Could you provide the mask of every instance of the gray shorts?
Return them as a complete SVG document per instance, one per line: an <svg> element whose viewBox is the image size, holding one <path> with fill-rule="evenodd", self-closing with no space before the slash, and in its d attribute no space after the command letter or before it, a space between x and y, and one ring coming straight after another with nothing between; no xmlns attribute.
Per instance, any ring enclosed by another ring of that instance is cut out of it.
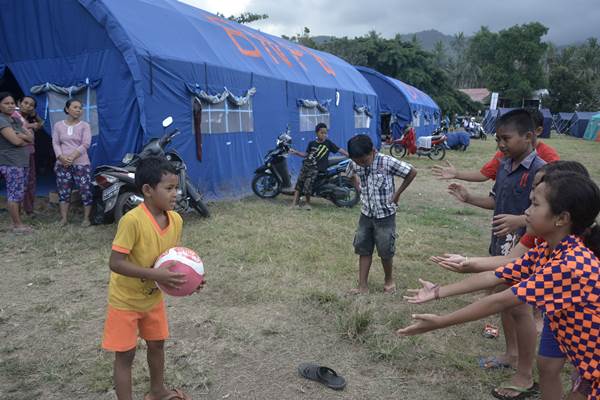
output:
<svg viewBox="0 0 600 400"><path fill-rule="evenodd" d="M354 239L354 246L356 254L365 256L372 255L376 245L379 257L385 260L392 259L395 253L395 241L397 236L396 231L395 214L381 219L370 218L361 213L356 233Z"/></svg>

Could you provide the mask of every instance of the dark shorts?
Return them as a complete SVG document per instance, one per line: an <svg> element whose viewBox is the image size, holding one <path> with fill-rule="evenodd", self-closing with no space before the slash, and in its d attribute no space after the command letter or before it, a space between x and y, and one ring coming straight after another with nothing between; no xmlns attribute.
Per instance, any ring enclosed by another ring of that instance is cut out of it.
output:
<svg viewBox="0 0 600 400"><path fill-rule="evenodd" d="M301 195L311 195L313 187L318 175L318 170L315 164L314 168L310 167L303 166L302 168L296 184L295 190L299 191Z"/></svg>
<svg viewBox="0 0 600 400"><path fill-rule="evenodd" d="M562 358L567 357L560 348L558 342L550 328L548 319L544 316L544 324L540 339L539 349L538 353L540 356L552 358Z"/></svg>
<svg viewBox="0 0 600 400"><path fill-rule="evenodd" d="M361 213L354 239L354 246L356 254L365 256L372 255L376 246L379 257L385 260L392 259L395 253L395 241L397 236L396 231L395 214L381 219L370 218Z"/></svg>

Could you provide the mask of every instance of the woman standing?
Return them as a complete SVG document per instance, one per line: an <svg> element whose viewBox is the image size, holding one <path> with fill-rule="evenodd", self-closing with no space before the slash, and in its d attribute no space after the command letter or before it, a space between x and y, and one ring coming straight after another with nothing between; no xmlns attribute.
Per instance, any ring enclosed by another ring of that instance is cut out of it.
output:
<svg viewBox="0 0 600 400"><path fill-rule="evenodd" d="M19 120L12 117L16 109L16 105L14 99L10 93L6 92L0 92L0 173L4 178L6 182L7 192L7 206L12 222L12 232L18 234L30 233L32 229L22 223L19 213L19 203L24 199L25 179L26 168L29 166L29 152L25 147L33 142L33 134L25 130Z"/></svg>
<svg viewBox="0 0 600 400"><path fill-rule="evenodd" d="M73 184L79 189L84 207L84 217L81 226L90 226L89 218L92 204L91 181L91 169L90 162L87 152L91 142L91 129L88 123L80 120L82 113L82 102L71 98L66 103L64 111L67 115L66 119L58 122L54 125L52 135L53 148L57 159L55 169L60 206L61 219L60 224L64 226L68 223L68 214Z"/></svg>
<svg viewBox="0 0 600 400"><path fill-rule="evenodd" d="M25 96L18 102L19 111L15 111L12 117L20 119L24 129L28 130L34 136L43 129L44 120L36 113L36 101L33 97ZM32 215L34 211L34 202L36 190L36 178L35 145L32 143L25 147L29 150L29 165L26 171L26 178L24 198L22 204L23 210L27 215Z"/></svg>

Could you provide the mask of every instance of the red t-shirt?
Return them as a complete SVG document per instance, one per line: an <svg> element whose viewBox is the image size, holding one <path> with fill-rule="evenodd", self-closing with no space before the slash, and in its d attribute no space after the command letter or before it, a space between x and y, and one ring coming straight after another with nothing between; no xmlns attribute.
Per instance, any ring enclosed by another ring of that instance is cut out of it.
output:
<svg viewBox="0 0 600 400"><path fill-rule="evenodd" d="M521 237L520 241L520 245L521 244L530 249L534 247L543 241L544 240L540 238L526 233Z"/></svg>
<svg viewBox="0 0 600 400"><path fill-rule="evenodd" d="M490 179L495 180L496 178L497 171L504 156L501 151L497 151L492 159L485 164L480 170L481 174L485 176ZM539 157L547 163L549 163L560 160L559 156L555 149L548 145L540 141L539 141L536 148L537 153Z"/></svg>

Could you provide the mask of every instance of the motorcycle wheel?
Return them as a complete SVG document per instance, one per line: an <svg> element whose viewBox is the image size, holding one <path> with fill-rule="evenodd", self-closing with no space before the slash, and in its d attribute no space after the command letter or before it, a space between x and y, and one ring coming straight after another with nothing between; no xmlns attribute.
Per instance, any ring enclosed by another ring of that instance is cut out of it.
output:
<svg viewBox="0 0 600 400"><path fill-rule="evenodd" d="M483 133L481 134L480 135L480 139L486 141L487 139L487 134Z"/></svg>
<svg viewBox="0 0 600 400"><path fill-rule="evenodd" d="M129 191L125 191L118 196L115 206L114 211L114 219L117 224L121 218L129 211L136 207L132 204L131 204L129 200L130 196L134 195L136 193Z"/></svg>
<svg viewBox="0 0 600 400"><path fill-rule="evenodd" d="M444 147L439 145L435 145L428 154L428 156L430 159L438 161L443 159L445 156L446 151Z"/></svg>
<svg viewBox="0 0 600 400"><path fill-rule="evenodd" d="M357 204L359 200L360 196L353 184L352 180L350 178L343 176L341 179L340 186L344 188L349 189L347 197L341 198L334 198L333 201L334 204L339 207L345 207L350 208Z"/></svg>
<svg viewBox="0 0 600 400"><path fill-rule="evenodd" d="M206 218L210 217L210 212L207 206L202 201L202 200L197 201L193 199L189 199L191 200L191 205L201 216Z"/></svg>
<svg viewBox="0 0 600 400"><path fill-rule="evenodd" d="M403 158L405 157L407 153L407 148L400 144L394 144L390 147L389 151L391 156L398 158Z"/></svg>
<svg viewBox="0 0 600 400"><path fill-rule="evenodd" d="M274 176L270 174L264 173L259 173L253 178L252 183L252 190L258 197L263 198L274 198L280 193L281 189L281 184L278 179Z"/></svg>

